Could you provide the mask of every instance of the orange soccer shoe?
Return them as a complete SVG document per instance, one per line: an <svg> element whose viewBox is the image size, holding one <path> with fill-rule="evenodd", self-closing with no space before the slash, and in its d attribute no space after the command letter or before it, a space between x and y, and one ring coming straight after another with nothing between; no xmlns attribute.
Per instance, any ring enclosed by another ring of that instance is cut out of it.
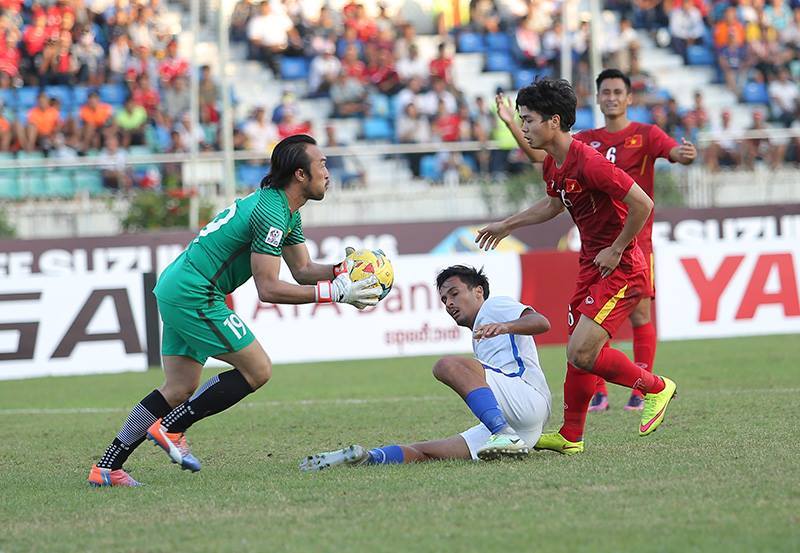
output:
<svg viewBox="0 0 800 553"><path fill-rule="evenodd" d="M126 472L122 469L114 469L100 468L96 465L93 465L90 472L88 479L90 486L95 487L105 487L109 486L122 487L137 487L143 485L134 479Z"/></svg>
<svg viewBox="0 0 800 553"><path fill-rule="evenodd" d="M182 469L197 473L201 468L201 464L199 460L192 455L184 433L169 433L161 423L163 419L157 419L149 428L147 432L147 438L163 449L168 455L173 462L180 465Z"/></svg>

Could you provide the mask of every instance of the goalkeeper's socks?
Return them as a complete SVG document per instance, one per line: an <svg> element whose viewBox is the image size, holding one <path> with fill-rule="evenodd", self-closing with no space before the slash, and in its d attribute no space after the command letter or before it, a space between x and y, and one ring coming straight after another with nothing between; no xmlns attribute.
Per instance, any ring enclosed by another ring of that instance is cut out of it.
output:
<svg viewBox="0 0 800 553"><path fill-rule="evenodd" d="M202 385L189 400L179 405L163 418L162 424L170 433L183 432L196 422L204 418L221 412L237 403L253 391L251 387L242 374L236 368L214 376Z"/></svg>
<svg viewBox="0 0 800 553"><path fill-rule="evenodd" d="M470 392L465 398L465 402L474 414L489 430L492 434L496 434L505 428L508 424L498 404L495 396L489 387L481 387Z"/></svg>
<svg viewBox="0 0 800 553"><path fill-rule="evenodd" d="M368 452L369 456L365 464L398 464L403 463L404 459L402 448L397 445L391 445L373 449Z"/></svg>
<svg viewBox="0 0 800 553"><path fill-rule="evenodd" d="M162 395L158 390L154 390L133 408L118 435L108 447L101 459L96 465L100 468L105 468L113 470L120 469L133 451L144 439L147 429L159 418L170 412L171 408Z"/></svg>

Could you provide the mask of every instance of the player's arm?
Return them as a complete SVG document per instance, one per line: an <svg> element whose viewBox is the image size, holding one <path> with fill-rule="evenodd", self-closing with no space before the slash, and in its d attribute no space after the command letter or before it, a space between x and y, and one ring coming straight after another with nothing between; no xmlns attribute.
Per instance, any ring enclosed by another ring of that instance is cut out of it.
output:
<svg viewBox="0 0 800 553"><path fill-rule="evenodd" d="M681 144L670 149L669 154L669 159L670 161L679 163L683 165L688 165L694 162L697 156L697 151L695 145L684 138L681 139Z"/></svg>
<svg viewBox="0 0 800 553"><path fill-rule="evenodd" d="M474 330L473 335L473 339L477 340L491 338L503 334L528 335L535 336L549 331L551 327L549 321L546 317L530 308L526 308L518 319L511 321L500 323L491 323L482 325Z"/></svg>
<svg viewBox="0 0 800 553"><path fill-rule="evenodd" d="M294 279L300 284L315 284L321 280L329 280L335 278L339 274L334 270L337 265L325 264L319 264L312 261L305 243L290 245L284 245L282 251L282 255L288 266Z"/></svg>
<svg viewBox="0 0 800 553"><path fill-rule="evenodd" d="M503 122L512 134L518 145L533 163L543 163L547 153L543 150L532 148L526 140L520 127L516 122L514 116L515 111L511 103L511 99L506 97L501 91L495 98L498 116Z"/></svg>
<svg viewBox="0 0 800 553"><path fill-rule="evenodd" d="M625 196L622 200L628 207L628 213L622 230L611 246L600 251L593 262L600 269L602 278L608 276L617 266L625 249L643 227L653 207L653 202L645 192L634 182Z"/></svg>
<svg viewBox="0 0 800 553"><path fill-rule="evenodd" d="M288 304L323 303L339 302L352 304L360 309L377 304L378 300L379 290L376 286L377 280L374 275L355 283L351 282L349 275L344 273L332 280L328 279L321 279L314 285L292 284L279 279L281 257L273 255L251 252L251 269L258 293L260 301L269 303ZM329 266L330 270L329 277L333 271Z"/></svg>
<svg viewBox="0 0 800 553"><path fill-rule="evenodd" d="M475 241L481 249L487 250L496 248L500 241L507 236L514 230L518 228L545 222L559 215L565 209L560 199L550 196L546 196L535 203L530 208L509 217L502 221L489 224L478 230Z"/></svg>

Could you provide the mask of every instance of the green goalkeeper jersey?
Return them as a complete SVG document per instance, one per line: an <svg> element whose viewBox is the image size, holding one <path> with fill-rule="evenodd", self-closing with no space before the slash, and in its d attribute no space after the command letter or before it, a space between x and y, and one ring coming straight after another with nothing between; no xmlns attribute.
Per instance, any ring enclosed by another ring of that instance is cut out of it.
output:
<svg viewBox="0 0 800 553"><path fill-rule="evenodd" d="M299 244L305 242L299 211L291 212L285 192L279 189L264 188L237 200L222 211L200 231L178 258L169 265L160 276L154 292L160 301L180 305L206 306L220 300L244 283L252 276L250 252L281 256L283 246Z"/></svg>

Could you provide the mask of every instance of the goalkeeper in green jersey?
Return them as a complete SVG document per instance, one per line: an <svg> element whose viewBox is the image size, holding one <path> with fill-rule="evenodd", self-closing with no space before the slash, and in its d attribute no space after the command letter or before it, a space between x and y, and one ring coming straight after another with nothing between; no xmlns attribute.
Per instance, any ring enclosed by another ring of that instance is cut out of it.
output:
<svg viewBox="0 0 800 553"><path fill-rule="evenodd" d="M297 135L281 140L271 155L271 172L263 179L260 189L228 206L203 228L176 260L163 271L154 290L163 324L162 351L165 383L134 406L122 428L96 465L92 467L88 480L93 486L135 486L140 485L122 467L128 456L147 437L167 452L172 461L193 472L200 470L200 463L190 452L183 432L199 420L227 409L266 383L271 376L271 360L249 328L225 303L225 296L253 277L261 301L288 304L343 302L360 309L377 304L380 291L374 276L354 283L350 280L347 261L334 265L321 265L311 261L304 239L299 209L309 200L322 200L330 181L325 157L311 136ZM232 369L214 376L198 388L203 365L210 356L232 365ZM282 256L298 284L291 284L278 279Z"/></svg>

